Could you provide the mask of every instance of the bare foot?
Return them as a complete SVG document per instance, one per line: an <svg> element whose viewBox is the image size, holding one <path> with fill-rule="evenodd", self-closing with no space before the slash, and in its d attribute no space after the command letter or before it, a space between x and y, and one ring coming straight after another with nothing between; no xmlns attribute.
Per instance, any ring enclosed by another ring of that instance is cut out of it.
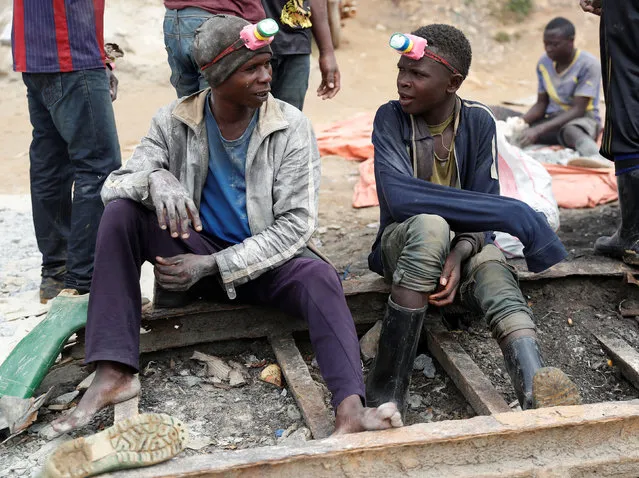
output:
<svg viewBox="0 0 639 478"><path fill-rule="evenodd" d="M99 410L107 406L119 403L130 399L139 394L140 384L138 377L127 366L114 362L103 361L98 363L95 377L76 408L71 413L56 420L40 431L40 435L47 439L52 439L69 431L85 426Z"/></svg>
<svg viewBox="0 0 639 478"><path fill-rule="evenodd" d="M385 403L376 408L364 407L359 396L355 395L351 395L342 401L342 403L338 406L336 416L336 427L333 435L337 435L367 431L395 428L403 426L401 415L397 408L396 404L392 402Z"/></svg>

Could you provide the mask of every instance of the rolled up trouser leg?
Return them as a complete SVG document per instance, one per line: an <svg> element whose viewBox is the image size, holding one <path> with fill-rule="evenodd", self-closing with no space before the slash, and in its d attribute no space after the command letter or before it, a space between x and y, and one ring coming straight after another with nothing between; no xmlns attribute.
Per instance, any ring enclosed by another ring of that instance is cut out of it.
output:
<svg viewBox="0 0 639 478"><path fill-rule="evenodd" d="M385 278L387 282L418 292L429 293L433 292L436 288L440 278L443 266L450 250L450 228L447 222L439 216L423 214L411 217L402 223L395 223L388 226L382 237L382 258Z"/></svg>
<svg viewBox="0 0 639 478"><path fill-rule="evenodd" d="M472 257L465 263L462 273L461 295L464 305L481 314L485 317L494 338L499 341L512 332L523 329L536 329L535 325L532 319L533 315L519 287L516 272L506 261L502 253L493 244L488 244L476 255Z"/></svg>

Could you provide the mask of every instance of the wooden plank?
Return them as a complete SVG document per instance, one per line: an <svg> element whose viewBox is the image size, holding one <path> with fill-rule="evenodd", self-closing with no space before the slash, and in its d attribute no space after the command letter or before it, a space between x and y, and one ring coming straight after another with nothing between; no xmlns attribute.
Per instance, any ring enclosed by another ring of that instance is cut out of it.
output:
<svg viewBox="0 0 639 478"><path fill-rule="evenodd" d="M427 320L424 326L427 336L428 349L451 378L457 387L476 412L481 415L487 415L511 411L503 396L498 392L472 359L458 343L441 322L441 320Z"/></svg>
<svg viewBox="0 0 639 478"><path fill-rule="evenodd" d="M639 389L639 353L624 340L616 336L603 333L599 333L594 336L600 343L615 365L618 366L623 375L635 388Z"/></svg>
<svg viewBox="0 0 639 478"><path fill-rule="evenodd" d="M517 269L521 281L532 281L546 279L554 279L573 276L621 277L628 273L639 274L639 270L613 259L597 256L590 256L576 258L570 261L565 261L542 273L536 274L527 271L524 259L517 259L509 262ZM255 307L233 302L217 302L199 301L180 308L148 308L143 313L143 321L147 321L180 317L189 317L207 313L214 314L221 312L238 311ZM369 272L360 276L351 278L343 282L344 293L348 302L351 297L360 295L389 294L390 288L379 275Z"/></svg>
<svg viewBox="0 0 639 478"><path fill-rule="evenodd" d="M639 405L635 401L592 404L579 406L545 408L518 413L506 413L463 420L452 420L418 424L398 429L350 434L288 446L269 446L232 451L222 450L206 455L180 456L155 466L101 475L105 478L233 477L290 478L321 476L359 478L388 476L417 477L423 476L464 478L481 476L490 477L639 476Z"/></svg>
<svg viewBox="0 0 639 478"><path fill-rule="evenodd" d="M139 395L138 395L128 400L114 405L114 424L125 419L134 417L139 414Z"/></svg>
<svg viewBox="0 0 639 478"><path fill-rule="evenodd" d="M321 391L310 375L308 368L299 351L292 336L270 336L269 341L275 354L277 361L281 368L289 388L301 411L303 417L314 438L319 439L327 437L331 434L334 428L332 415L325 404Z"/></svg>

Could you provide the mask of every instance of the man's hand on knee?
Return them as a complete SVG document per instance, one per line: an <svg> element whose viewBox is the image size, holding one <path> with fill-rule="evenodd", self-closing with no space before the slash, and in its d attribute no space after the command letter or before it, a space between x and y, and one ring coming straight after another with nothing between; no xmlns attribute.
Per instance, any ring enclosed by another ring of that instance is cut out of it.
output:
<svg viewBox="0 0 639 478"><path fill-rule="evenodd" d="M167 290L174 291L185 291L192 287L197 282L207 276L213 275L218 272L217 262L212 255L182 254L167 258L157 256L154 271L156 280L161 287Z"/></svg>
<svg viewBox="0 0 639 478"><path fill-rule="evenodd" d="M189 196L185 189L174 175L167 171L163 170L152 173L149 177L149 189L152 203L156 211L159 225L161 229L169 229L172 237L176 238L180 237L186 240L189 236L189 221L191 221L194 229L198 232L202 230L202 226L198 210L193 201Z"/></svg>

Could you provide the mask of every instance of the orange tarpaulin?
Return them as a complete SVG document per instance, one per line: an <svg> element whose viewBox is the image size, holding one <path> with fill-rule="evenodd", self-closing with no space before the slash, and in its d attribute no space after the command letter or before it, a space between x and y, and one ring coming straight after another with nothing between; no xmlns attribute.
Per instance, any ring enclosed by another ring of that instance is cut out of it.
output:
<svg viewBox="0 0 639 478"><path fill-rule="evenodd" d="M370 114L361 113L349 119L340 121L318 130L317 139L319 150L321 156L335 155L343 157L349 160L364 160L373 156L373 146L371 142L373 116Z"/></svg>
<svg viewBox="0 0 639 478"><path fill-rule="evenodd" d="M350 160L364 161L360 166L360 177L354 188L353 207L358 208L378 205L372 159L374 151L371 141L373 115L361 113L352 118L340 121L319 130L317 138L321 156L338 155ZM618 196L615 177L613 169L598 169L542 163L552 177L553 182L552 186L553 192L559 206L565 208L590 208L616 200Z"/></svg>
<svg viewBox="0 0 639 478"><path fill-rule="evenodd" d="M610 168L599 169L570 166L566 166L542 163L552 177L552 185L553 193L559 206L565 208L590 208L616 200L618 196L617 186L614 169Z"/></svg>

